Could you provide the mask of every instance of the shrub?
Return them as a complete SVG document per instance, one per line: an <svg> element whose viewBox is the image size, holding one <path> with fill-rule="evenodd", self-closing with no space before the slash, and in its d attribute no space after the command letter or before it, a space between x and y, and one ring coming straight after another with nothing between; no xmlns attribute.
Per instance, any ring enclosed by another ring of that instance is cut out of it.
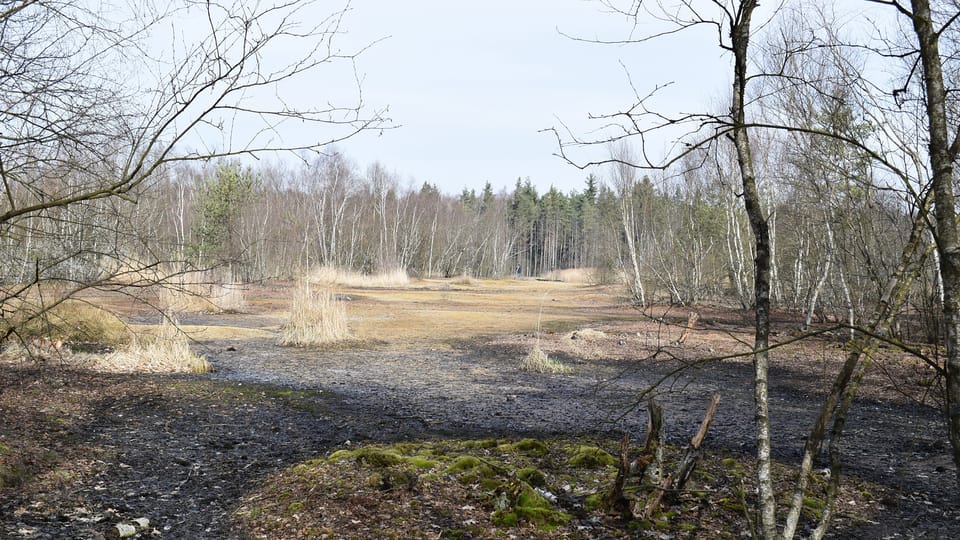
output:
<svg viewBox="0 0 960 540"><path fill-rule="evenodd" d="M344 340L349 338L346 313L343 303L327 288L313 288L306 280L301 280L295 290L289 320L281 329L279 345L303 347L316 346Z"/></svg>

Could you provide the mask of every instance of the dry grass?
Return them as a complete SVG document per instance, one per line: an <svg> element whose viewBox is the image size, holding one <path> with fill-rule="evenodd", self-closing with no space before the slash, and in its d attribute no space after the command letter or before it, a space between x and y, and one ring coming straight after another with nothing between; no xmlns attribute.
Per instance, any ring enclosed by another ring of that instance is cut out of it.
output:
<svg viewBox="0 0 960 540"><path fill-rule="evenodd" d="M350 337L347 322L346 312L343 302L337 298L329 288L316 288L304 280L299 283L295 290L289 320L280 330L279 345L302 347L318 346L344 340Z"/></svg>
<svg viewBox="0 0 960 540"><path fill-rule="evenodd" d="M546 273L541 276L542 279L567 283L582 284L593 284L598 283L597 274L597 270L593 268L575 268L571 269L554 270Z"/></svg>
<svg viewBox="0 0 960 540"><path fill-rule="evenodd" d="M541 317L545 328L552 332L568 332L590 322L601 309L605 318L626 318L636 320L635 311L615 305L617 286L604 289L563 283L531 280L489 280L473 278L471 287L453 286L448 279L425 279L417 281L416 287L404 289L371 289L360 291L344 291L351 297L350 318L353 337L363 342L382 342L396 347L431 348L456 347L464 341L499 335L513 335L519 329L536 328Z"/></svg>
<svg viewBox="0 0 960 540"><path fill-rule="evenodd" d="M130 332L125 323L112 313L81 300L71 299L63 300L52 295L39 296L34 294L28 294L24 298L16 299L6 305L13 313L4 317L0 323L0 331L4 332L12 326L16 328L16 332L22 339L67 343L96 343L106 345L117 345L129 342Z"/></svg>
<svg viewBox="0 0 960 540"><path fill-rule="evenodd" d="M312 283L329 286L337 285L350 288L401 288L410 285L410 279L405 270L401 268L370 275L340 269L330 266L321 266L310 273L308 280Z"/></svg>
<svg viewBox="0 0 960 540"><path fill-rule="evenodd" d="M141 335L126 347L112 354L94 359L92 368L104 371L124 373L205 373L210 371L211 367L208 361L191 350L187 336L172 321L166 320L159 326L157 335Z"/></svg>
<svg viewBox="0 0 960 540"><path fill-rule="evenodd" d="M242 285L222 277L211 271L187 272L171 273L169 277L161 280L157 289L158 307L165 312L178 313L201 312L216 313L244 311L247 307Z"/></svg>
<svg viewBox="0 0 960 540"><path fill-rule="evenodd" d="M452 279L450 283L454 285L468 286L472 286L476 283L470 276L466 274L461 275Z"/></svg>
<svg viewBox="0 0 960 540"><path fill-rule="evenodd" d="M238 313L246 311L248 307L245 296L243 285L238 283L216 283L211 286L211 301L218 307L221 312L232 313Z"/></svg>
<svg viewBox="0 0 960 540"><path fill-rule="evenodd" d="M540 347L538 342L520 364L521 369L532 372L541 373L563 374L572 372L570 368L557 361L550 358Z"/></svg>
<svg viewBox="0 0 960 540"><path fill-rule="evenodd" d="M100 273L113 283L129 285L147 285L156 282L161 279L161 269L154 263L140 260L135 257L121 256L119 257L104 257L100 263Z"/></svg>

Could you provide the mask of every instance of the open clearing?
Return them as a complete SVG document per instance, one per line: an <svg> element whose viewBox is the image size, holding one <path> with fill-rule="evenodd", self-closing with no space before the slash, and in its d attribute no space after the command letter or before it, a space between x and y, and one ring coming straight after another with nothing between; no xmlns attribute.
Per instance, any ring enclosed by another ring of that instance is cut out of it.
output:
<svg viewBox="0 0 960 540"><path fill-rule="evenodd" d="M246 314L190 314L179 319L216 371L205 376L123 375L73 369L73 358L48 360L44 365L8 361L0 370L0 538L99 538L119 523L150 519L138 537L188 538L303 537L460 537L690 538L739 537L747 530L740 498L751 501L752 395L749 357L706 364L669 379L659 390L669 444L681 447L696 430L710 395L720 392L721 405L705 443L706 457L695 488L655 521L634 524L592 510L588 500L616 471L608 465L570 466L571 452L580 447L599 447L614 455L622 431L642 444L647 414L634 406L640 392L686 362L748 351L751 312L698 306L700 317L693 332L677 345L689 310L657 307L642 313L628 306L616 288L529 280L472 281L422 280L400 289L341 289L352 337L348 343L316 349L279 348L274 341L289 305L291 283L276 283L249 289ZM841 495L833 537L960 538L953 464L926 367L886 349L855 406L844 441L846 473L857 477ZM796 462L812 416L843 352L840 336L823 336L776 350L773 355L771 398L776 456L786 465ZM519 470L540 470L543 489L558 499L548 513L497 507L501 494L522 492ZM569 374L539 374L519 370L520 360L536 345L571 369ZM153 323L157 317L120 298L95 298L141 327ZM451 467L464 454L494 462L490 475ZM777 340L793 337L797 323L784 315L774 323ZM349 453L374 447L399 458L381 462ZM545 449L533 456L515 446L526 438L541 442ZM816 512L817 493L811 493L810 515Z"/></svg>

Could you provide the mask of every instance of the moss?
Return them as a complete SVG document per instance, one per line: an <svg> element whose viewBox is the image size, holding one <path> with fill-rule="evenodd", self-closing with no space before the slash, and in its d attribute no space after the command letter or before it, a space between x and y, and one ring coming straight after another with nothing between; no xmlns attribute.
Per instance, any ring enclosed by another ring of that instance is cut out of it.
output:
<svg viewBox="0 0 960 540"><path fill-rule="evenodd" d="M519 482L515 489L516 496L515 499L517 507L553 508L550 502L541 495L531 486L525 482Z"/></svg>
<svg viewBox="0 0 960 540"><path fill-rule="evenodd" d="M399 443L392 446L392 450L393 449L402 454L409 455L416 453L419 448L417 445L410 443Z"/></svg>
<svg viewBox="0 0 960 540"><path fill-rule="evenodd" d="M473 456L465 455L461 455L454 460L452 464L447 467L444 472L448 474L455 474L473 470L479 468L483 463L480 459Z"/></svg>
<svg viewBox="0 0 960 540"><path fill-rule="evenodd" d="M523 439L512 444L506 444L498 446L501 451L510 452L515 452L537 457L541 457L547 454L549 451L547 444L537 439L527 438L528 439Z"/></svg>
<svg viewBox="0 0 960 540"><path fill-rule="evenodd" d="M303 511L304 507L304 503L300 502L292 502L288 507L288 513L293 514L298 513Z"/></svg>
<svg viewBox="0 0 960 540"><path fill-rule="evenodd" d="M577 446L570 452L570 456L567 462L570 466L581 468L596 468L617 465L617 459L610 454L599 447L591 446Z"/></svg>
<svg viewBox="0 0 960 540"><path fill-rule="evenodd" d="M469 485L476 484L480 482L481 478L479 474L475 472L467 472L458 476L458 480L461 484L465 485Z"/></svg>
<svg viewBox="0 0 960 540"><path fill-rule="evenodd" d="M546 477L542 472L535 468L528 468L517 469L516 473L518 478L523 481L535 487L544 487L546 484Z"/></svg>
<svg viewBox="0 0 960 540"><path fill-rule="evenodd" d="M732 458L727 457L722 460L722 464L726 467L730 469L736 468L738 466L738 462L733 458Z"/></svg>
<svg viewBox="0 0 960 540"><path fill-rule="evenodd" d="M712 483L710 482L716 482L716 478L708 472L701 470L694 471L694 475L704 482Z"/></svg>
<svg viewBox="0 0 960 540"><path fill-rule="evenodd" d="M328 457L328 462L334 463L346 460L351 458L371 466L381 468L397 465L405 461L403 457L392 450L375 447L365 447L354 450L340 450L333 453Z"/></svg>
<svg viewBox="0 0 960 540"><path fill-rule="evenodd" d="M515 511L497 510L493 516L493 521L495 525L502 527L514 527L518 525L519 521L519 516Z"/></svg>
<svg viewBox="0 0 960 540"><path fill-rule="evenodd" d="M12 452L11 448L3 444L0 444L0 454L7 454Z"/></svg>
<svg viewBox="0 0 960 540"><path fill-rule="evenodd" d="M743 504L739 501L735 499L724 497L719 500L719 505L726 510L734 512L741 514L745 511Z"/></svg>
<svg viewBox="0 0 960 540"><path fill-rule="evenodd" d="M440 462L421 456L410 456L404 460L415 468L420 469L432 469L439 466Z"/></svg>
<svg viewBox="0 0 960 540"><path fill-rule="evenodd" d="M565 524L571 519L571 516L563 512L549 508L531 507L517 506L513 511L519 519L526 521L538 527L548 531Z"/></svg>
<svg viewBox="0 0 960 540"><path fill-rule="evenodd" d="M505 470L502 466L473 456L465 455L460 455L443 471L447 474L458 475L463 479L465 474L472 474L474 482L483 478L493 478L497 476L497 470Z"/></svg>
<svg viewBox="0 0 960 540"><path fill-rule="evenodd" d="M602 508L604 504L605 498L605 494L598 492L587 496L584 500L583 503L585 510L590 511L596 510Z"/></svg>
<svg viewBox="0 0 960 540"><path fill-rule="evenodd" d="M367 487L375 489L381 489L384 483L384 476L378 472L374 472L366 477L363 484Z"/></svg>
<svg viewBox="0 0 960 540"><path fill-rule="evenodd" d="M819 520L821 518L825 505L824 501L813 497L803 496L803 510L808 514Z"/></svg>
<svg viewBox="0 0 960 540"><path fill-rule="evenodd" d="M479 482L479 486L481 490L487 493L494 493L503 489L504 485L504 481L494 478L489 478L487 479L481 479Z"/></svg>
<svg viewBox="0 0 960 540"><path fill-rule="evenodd" d="M386 467L400 464L404 461L402 456L392 450L383 449L374 447L366 447L356 451L356 459L374 467Z"/></svg>
<svg viewBox="0 0 960 540"><path fill-rule="evenodd" d="M487 449L496 448L500 443L495 439L484 439L482 440L476 440L464 441L462 445L464 449L465 448L476 448Z"/></svg>

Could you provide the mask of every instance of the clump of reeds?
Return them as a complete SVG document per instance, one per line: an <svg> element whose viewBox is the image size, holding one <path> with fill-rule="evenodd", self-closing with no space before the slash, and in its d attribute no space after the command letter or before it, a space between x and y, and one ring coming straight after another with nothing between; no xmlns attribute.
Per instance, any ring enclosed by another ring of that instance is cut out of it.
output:
<svg viewBox="0 0 960 540"><path fill-rule="evenodd" d="M537 342L533 348L521 363L521 369L528 371L539 373L547 373L560 374L569 373L571 369L558 361L552 359L543 351Z"/></svg>
<svg viewBox="0 0 960 540"><path fill-rule="evenodd" d="M310 282L329 286L336 285L352 288L395 288L404 287L410 285L410 279L406 271L401 268L383 271L376 274L365 274L341 269L328 265L315 268L308 277Z"/></svg>
<svg viewBox="0 0 960 540"><path fill-rule="evenodd" d="M208 361L191 350L188 338L176 325L175 321L164 319L156 335L139 336L128 345L113 353L95 362L97 368L107 371L132 373L136 372L159 373L207 373L212 369Z"/></svg>
<svg viewBox="0 0 960 540"><path fill-rule="evenodd" d="M322 345L344 340L350 337L348 329L346 312L344 304L329 288L312 286L307 280L301 280L295 289L289 318L280 331L279 344L285 346L307 347Z"/></svg>

